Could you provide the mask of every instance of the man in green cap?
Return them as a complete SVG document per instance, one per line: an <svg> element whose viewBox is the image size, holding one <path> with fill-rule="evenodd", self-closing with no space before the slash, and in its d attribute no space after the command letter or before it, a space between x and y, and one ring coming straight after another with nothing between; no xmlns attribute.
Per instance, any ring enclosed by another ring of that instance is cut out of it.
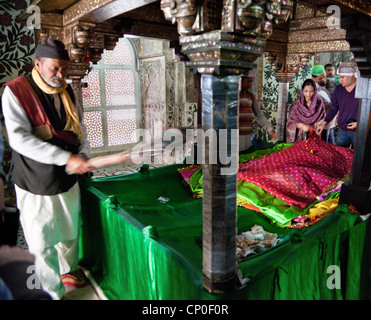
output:
<svg viewBox="0 0 371 320"><path fill-rule="evenodd" d="M331 96L330 92L326 88L326 73L325 68L321 65L315 65L312 70L312 80L316 83L318 96L321 98L324 103L326 112L328 111L331 106ZM337 117L333 117L335 118L326 126L321 135L323 140L332 144L335 144L335 138L334 129L337 123Z"/></svg>

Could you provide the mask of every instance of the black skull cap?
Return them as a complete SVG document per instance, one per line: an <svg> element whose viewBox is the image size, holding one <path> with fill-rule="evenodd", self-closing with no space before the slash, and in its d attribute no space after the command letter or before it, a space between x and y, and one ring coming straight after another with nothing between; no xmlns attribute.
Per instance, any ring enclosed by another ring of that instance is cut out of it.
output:
<svg viewBox="0 0 371 320"><path fill-rule="evenodd" d="M42 38L41 42L36 48L35 52L36 58L42 58L42 57L69 61L70 59L67 51L63 43L57 40L55 40L49 37L47 37L43 39Z"/></svg>

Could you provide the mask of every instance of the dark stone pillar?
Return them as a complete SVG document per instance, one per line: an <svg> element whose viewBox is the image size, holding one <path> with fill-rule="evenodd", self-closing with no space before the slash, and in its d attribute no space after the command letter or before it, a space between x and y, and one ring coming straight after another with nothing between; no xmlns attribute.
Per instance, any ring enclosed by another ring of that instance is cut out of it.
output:
<svg viewBox="0 0 371 320"><path fill-rule="evenodd" d="M203 74L201 79L202 101L202 125L205 136L210 136L202 141L198 140L198 144L204 143L205 161L203 168L203 267L204 287L208 290L215 293L222 293L236 289L237 272L236 255L236 204L238 157L238 131L238 112L237 108L238 96L238 86L239 76L216 76L208 74ZM222 133L226 133L226 140Z"/></svg>
<svg viewBox="0 0 371 320"><path fill-rule="evenodd" d="M371 173L371 95L371 79L359 77L357 81L356 94L355 96L362 99L360 105L358 116L355 148L354 153L352 167L351 178L349 182L343 184L340 196L339 202L354 205L359 213L364 214L371 213L371 189L370 185Z"/></svg>

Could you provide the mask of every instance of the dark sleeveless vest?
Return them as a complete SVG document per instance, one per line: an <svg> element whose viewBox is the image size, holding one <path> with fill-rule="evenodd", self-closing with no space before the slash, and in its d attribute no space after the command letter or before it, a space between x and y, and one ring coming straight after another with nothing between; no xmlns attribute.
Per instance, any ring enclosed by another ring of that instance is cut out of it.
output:
<svg viewBox="0 0 371 320"><path fill-rule="evenodd" d="M38 87L30 75L19 77L5 84L9 87L17 98L31 123L33 128L33 132L43 131L48 133L43 140L57 146L74 154L78 153L79 141L76 135L72 132L63 130L66 123L66 114L61 100L61 115L60 117L54 106L53 96L45 93ZM26 157L12 149L12 162L14 166L14 170L12 174L12 180L17 186L34 194L43 195L54 195L68 191L77 181L77 175L67 175L65 171L65 166L59 166L41 163ZM73 102L75 103L74 95L71 87L68 85L67 90ZM48 130L39 130L40 128Z"/></svg>

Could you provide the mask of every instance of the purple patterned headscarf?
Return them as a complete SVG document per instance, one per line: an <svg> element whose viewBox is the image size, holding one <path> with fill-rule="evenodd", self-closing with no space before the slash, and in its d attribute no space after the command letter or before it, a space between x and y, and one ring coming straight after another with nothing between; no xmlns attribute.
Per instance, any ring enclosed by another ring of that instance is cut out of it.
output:
<svg viewBox="0 0 371 320"><path fill-rule="evenodd" d="M314 87L314 92L309 109L306 105L305 96L304 98L303 90L301 90L299 97L293 102L290 108L289 116L287 122L287 142L294 142L296 138L296 134L297 124L301 122L306 124L311 125L325 118L325 106L323 102L320 97L318 97L316 84ZM298 136L302 134L300 129Z"/></svg>

